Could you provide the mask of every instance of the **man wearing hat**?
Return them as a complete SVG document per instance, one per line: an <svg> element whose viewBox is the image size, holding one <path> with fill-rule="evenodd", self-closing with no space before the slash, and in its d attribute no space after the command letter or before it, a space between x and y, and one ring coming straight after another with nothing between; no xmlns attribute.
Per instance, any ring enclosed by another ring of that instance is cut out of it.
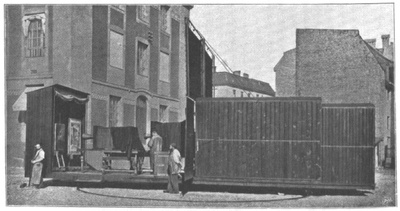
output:
<svg viewBox="0 0 400 211"><path fill-rule="evenodd" d="M181 161L181 157L180 152L176 149L176 145L177 144L173 143L170 146L170 151L168 159L168 171L167 169L168 175L168 183L167 190L163 192L178 194L179 192L179 171L181 170L182 166Z"/></svg>
<svg viewBox="0 0 400 211"><path fill-rule="evenodd" d="M40 144L36 144L35 146L36 152L34 157L31 161L32 165L32 170L31 174L30 183L29 185L33 187L40 188L42 184L43 180L42 175L43 164L42 161L43 161L45 157L45 153Z"/></svg>

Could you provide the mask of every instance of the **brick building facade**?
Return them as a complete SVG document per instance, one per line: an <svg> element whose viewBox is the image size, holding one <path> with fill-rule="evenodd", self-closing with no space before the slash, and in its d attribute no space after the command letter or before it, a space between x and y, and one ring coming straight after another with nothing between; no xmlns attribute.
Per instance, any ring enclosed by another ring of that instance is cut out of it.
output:
<svg viewBox="0 0 400 211"><path fill-rule="evenodd" d="M290 50L286 51L274 68L274 70L276 77L276 96L283 97L285 97L296 96L295 91L295 70L296 52L295 48Z"/></svg>
<svg viewBox="0 0 400 211"><path fill-rule="evenodd" d="M394 64L390 56L384 56L393 54L393 44L388 44L389 36L383 36L383 49L376 49L370 40L364 41L359 34L358 30L334 30L312 29L298 29L296 33L296 48L285 53L281 61L286 61L285 63L281 62L275 67L276 75L276 84L277 90L284 90L289 87L292 89L288 91L277 92L278 96L287 96L286 93L295 96L305 96L322 97L323 103L371 103L375 105L375 126L376 142L378 146L379 163L392 163L394 157L393 153L395 146L394 140L395 135L394 130L394 77L393 79ZM295 60L295 66L293 69L293 57ZM290 81L292 86L287 86Z"/></svg>
<svg viewBox="0 0 400 211"><path fill-rule="evenodd" d="M87 5L83 6L41 5L9 5L5 7L6 15L6 57L7 109L7 147L8 159L15 159L10 162L21 162L24 153L25 129L24 113L26 109L26 98L24 92L55 84L61 84L90 94L90 100L87 105L85 132L91 134L94 125L105 126L137 126L141 137L146 132L150 132L150 121L173 122L185 120L186 94L186 68L187 70L185 19L189 17L191 6L129 5Z"/></svg>
<svg viewBox="0 0 400 211"><path fill-rule="evenodd" d="M275 96L275 92L268 83L261 81L249 78L249 75L245 73L241 76L241 71L235 71L234 73L222 72L213 72L213 97L263 97L271 97Z"/></svg>

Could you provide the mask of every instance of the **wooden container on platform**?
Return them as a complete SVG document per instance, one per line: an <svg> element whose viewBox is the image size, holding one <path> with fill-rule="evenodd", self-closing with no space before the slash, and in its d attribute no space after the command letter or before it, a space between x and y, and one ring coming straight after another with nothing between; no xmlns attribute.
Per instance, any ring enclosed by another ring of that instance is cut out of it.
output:
<svg viewBox="0 0 400 211"><path fill-rule="evenodd" d="M155 162L154 175L159 176L166 176L168 175L167 171L168 165L168 160L169 152L155 152Z"/></svg>
<svg viewBox="0 0 400 211"><path fill-rule="evenodd" d="M347 104L323 105L321 98L309 97L291 97L287 98L199 98L196 103L196 126L195 160L195 172L194 183L203 184L218 184L248 186L347 189L374 188L373 144L374 138L374 106L369 104Z"/></svg>

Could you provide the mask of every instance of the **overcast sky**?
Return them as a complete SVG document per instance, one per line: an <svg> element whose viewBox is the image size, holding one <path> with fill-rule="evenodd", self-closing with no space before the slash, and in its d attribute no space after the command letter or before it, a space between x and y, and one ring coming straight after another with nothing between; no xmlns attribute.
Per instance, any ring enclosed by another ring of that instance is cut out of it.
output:
<svg viewBox="0 0 400 211"><path fill-rule="evenodd" d="M240 70L249 74L251 78L268 82L275 89L275 74L273 69L285 51L295 48L295 33L297 28L338 29L358 29L363 39L377 38L377 47L381 47L381 35L390 33L390 40L393 41L394 25L393 4L353 4L351 5L194 5L190 15L191 21L233 70ZM221 65L217 63L217 71L226 71Z"/></svg>

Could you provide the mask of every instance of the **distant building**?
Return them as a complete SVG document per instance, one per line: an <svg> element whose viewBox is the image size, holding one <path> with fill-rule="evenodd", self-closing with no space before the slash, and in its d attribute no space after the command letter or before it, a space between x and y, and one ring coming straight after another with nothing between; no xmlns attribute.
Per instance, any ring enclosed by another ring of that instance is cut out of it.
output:
<svg viewBox="0 0 400 211"><path fill-rule="evenodd" d="M274 70L276 77L276 96L279 97L285 97L296 96L295 91L295 69L296 53L296 49L292 49L287 51L286 51L280 60L276 65L274 68Z"/></svg>
<svg viewBox="0 0 400 211"><path fill-rule="evenodd" d="M200 71L200 64L189 62L188 54L190 59L199 62L201 43L195 35L188 29L187 22L192 6L164 5L7 5L5 9L6 15L6 28L5 32L6 44L7 122L7 155L12 159L23 158L25 147L25 134L26 92L55 84L60 84L90 94L86 109L87 116L84 123L84 132L91 134L93 126L134 126L138 128L140 137L151 131L151 121L170 122L177 122L185 120L186 99L187 95L193 98L197 96L202 84L194 71ZM187 72L191 70L190 81L194 90L187 90ZM211 97L211 80L209 76L208 89ZM211 64L205 67L210 67L206 74L212 75ZM193 42L192 47L187 46L187 42ZM206 60L212 60L207 55Z"/></svg>
<svg viewBox="0 0 400 211"><path fill-rule="evenodd" d="M379 163L392 163L395 143L394 120L394 63L391 59L393 58L393 44L389 44L389 35L382 35L383 49L375 49L375 40L363 40L357 30L302 29L298 29L296 33L296 48L286 52L275 67L277 96L303 96L322 97L323 103L371 103L375 105L375 134L378 147Z"/></svg>
<svg viewBox="0 0 400 211"><path fill-rule="evenodd" d="M261 81L249 78L249 75L245 73L241 76L241 71L236 71L232 74L227 72L213 72L213 97L275 97L275 92L268 83Z"/></svg>

